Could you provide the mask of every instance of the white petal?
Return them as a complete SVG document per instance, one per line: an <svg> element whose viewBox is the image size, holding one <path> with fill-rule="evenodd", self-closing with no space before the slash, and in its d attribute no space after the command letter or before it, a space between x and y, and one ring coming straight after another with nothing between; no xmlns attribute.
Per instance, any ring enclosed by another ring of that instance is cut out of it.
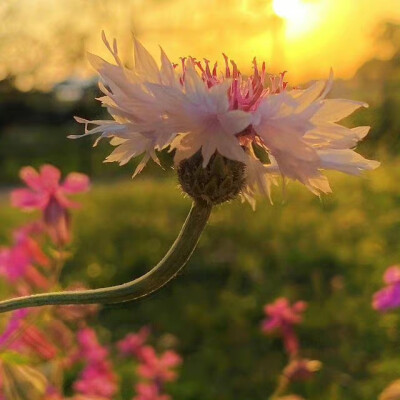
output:
<svg viewBox="0 0 400 400"><path fill-rule="evenodd" d="M166 54L162 48L160 48L161 52L161 68L160 70L161 80L163 84L172 86L172 85L176 84L175 72L172 64L168 58Z"/></svg>
<svg viewBox="0 0 400 400"><path fill-rule="evenodd" d="M321 167L327 169L335 170L354 175L358 175L365 170L371 170L375 169L379 167L380 163L376 161L366 159L359 154L352 150L348 149L346 150L330 150L318 151L318 154L321 160Z"/></svg>
<svg viewBox="0 0 400 400"><path fill-rule="evenodd" d="M217 125L214 129L204 134L202 142L203 168L207 165L211 156L217 151L222 155L227 158L233 160L244 162L246 156L244 151L240 145L239 140L234 136L228 133L221 129L219 131Z"/></svg>
<svg viewBox="0 0 400 400"><path fill-rule="evenodd" d="M185 79L184 84L185 92L189 100L194 103L198 105L203 111L211 110L214 103L213 102L209 93L209 92L200 76L198 75L193 66L192 63L189 62L185 71Z"/></svg>
<svg viewBox="0 0 400 400"><path fill-rule="evenodd" d="M302 109L307 107L318 98L325 86L325 81L317 81L308 88L304 90L292 90L287 93L292 96L299 104Z"/></svg>
<svg viewBox="0 0 400 400"><path fill-rule="evenodd" d="M226 80L219 84L214 86L209 89L209 95L212 100L212 103L216 106L212 109L216 111L214 112L221 113L226 112L229 108L228 89L230 88L231 82L230 80Z"/></svg>
<svg viewBox="0 0 400 400"><path fill-rule="evenodd" d="M359 140L363 139L369 132L371 128L370 126L360 126L351 129L353 133L355 133Z"/></svg>
<svg viewBox="0 0 400 400"><path fill-rule="evenodd" d="M159 70L157 65L154 59L151 55L139 41L134 37L134 49L135 69L139 74L146 78L150 81L155 82L159 82Z"/></svg>
<svg viewBox="0 0 400 400"><path fill-rule="evenodd" d="M218 115L218 119L221 124L223 128L227 133L234 134L238 133L242 131L250 125L251 121L251 114L240 110L234 110Z"/></svg>
<svg viewBox="0 0 400 400"><path fill-rule="evenodd" d="M322 105L313 118L313 120L318 121L323 121L336 122L341 120L349 115L359 108L362 107L368 107L367 103L356 101L344 99L328 99L322 101Z"/></svg>
<svg viewBox="0 0 400 400"><path fill-rule="evenodd" d="M246 183L248 187L251 192L259 192L263 195L268 197L272 204L271 195L271 186L273 182L276 186L277 184L274 175L270 174L268 170L268 166L264 164L252 154L247 156L245 164L246 164Z"/></svg>
<svg viewBox="0 0 400 400"><path fill-rule="evenodd" d="M142 159L136 168L132 177L133 178L137 176L143 169L146 165L150 157L149 153L148 155L147 153Z"/></svg>
<svg viewBox="0 0 400 400"><path fill-rule="evenodd" d="M304 140L315 147L322 149L326 148L337 149L346 149L355 147L358 142L368 133L370 127L359 127L351 129L344 126L329 122L320 123L313 129L304 135Z"/></svg>
<svg viewBox="0 0 400 400"><path fill-rule="evenodd" d="M191 133L177 136L171 143L171 149L176 149L174 158L174 162L176 165L195 154L200 149L202 144L201 142L201 138L197 135Z"/></svg>

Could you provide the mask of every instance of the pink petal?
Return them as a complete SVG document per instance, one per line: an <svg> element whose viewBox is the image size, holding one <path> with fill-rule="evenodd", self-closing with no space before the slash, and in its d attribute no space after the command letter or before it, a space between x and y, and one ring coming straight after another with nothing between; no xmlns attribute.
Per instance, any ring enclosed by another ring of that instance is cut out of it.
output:
<svg viewBox="0 0 400 400"><path fill-rule="evenodd" d="M72 194L86 191L88 190L90 185L90 181L87 175L79 173L70 173L66 178L63 184L62 185L63 190L67 193Z"/></svg>
<svg viewBox="0 0 400 400"><path fill-rule="evenodd" d="M30 255L30 256L35 263L43 267L49 267L50 265L50 260L42 250L37 242L33 239L28 237L26 241L26 248Z"/></svg>
<svg viewBox="0 0 400 400"><path fill-rule="evenodd" d="M46 360L50 360L54 358L57 354L57 349L48 339L44 332L40 331L35 325L29 325L24 327L23 333L20 339L23 344L35 352L37 355Z"/></svg>
<svg viewBox="0 0 400 400"><path fill-rule="evenodd" d="M31 284L40 289L48 289L50 285L50 284L49 280L34 267L33 266L29 266L26 270L24 278Z"/></svg>
<svg viewBox="0 0 400 400"><path fill-rule="evenodd" d="M296 313L300 313L306 310L307 308L307 303L303 301L298 301L293 305L293 309Z"/></svg>
<svg viewBox="0 0 400 400"><path fill-rule="evenodd" d="M42 183L41 178L37 171L33 168L29 166L21 169L19 174L21 179L22 180L31 188L37 191L40 191L42 187Z"/></svg>
<svg viewBox="0 0 400 400"><path fill-rule="evenodd" d="M385 271L384 278L383 278L385 283L389 284L393 284L399 282L400 282L400 267L396 265L390 267Z"/></svg>
<svg viewBox="0 0 400 400"><path fill-rule="evenodd" d="M74 208L80 208L80 204L67 198L64 194L62 190L58 190L54 198L59 204L59 205L65 209Z"/></svg>
<svg viewBox="0 0 400 400"><path fill-rule="evenodd" d="M162 359L163 364L167 367L174 367L181 364L182 362L182 358L175 352L171 350L167 351L163 354Z"/></svg>
<svg viewBox="0 0 400 400"><path fill-rule="evenodd" d="M379 311L384 312L388 310L400 307L400 284L399 283L385 287L379 291L374 294L373 301L373 308Z"/></svg>
<svg viewBox="0 0 400 400"><path fill-rule="evenodd" d="M28 189L17 189L11 192L11 202L12 206L23 209L28 211L36 209L42 209L45 207L47 200L47 196L40 193L36 193Z"/></svg>
<svg viewBox="0 0 400 400"><path fill-rule="evenodd" d="M40 174L43 186L46 188L49 188L54 189L58 187L61 176L61 173L59 169L49 164L44 164L40 169Z"/></svg>
<svg viewBox="0 0 400 400"><path fill-rule="evenodd" d="M266 332L267 333L271 332L276 329L280 325L278 320L276 319L271 319L269 320L264 320L262 324L262 331Z"/></svg>

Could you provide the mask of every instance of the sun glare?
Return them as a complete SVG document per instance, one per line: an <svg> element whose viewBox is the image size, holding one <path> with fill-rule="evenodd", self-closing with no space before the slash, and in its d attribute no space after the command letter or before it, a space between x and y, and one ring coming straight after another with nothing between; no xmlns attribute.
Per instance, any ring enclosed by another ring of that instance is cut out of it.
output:
<svg viewBox="0 0 400 400"><path fill-rule="evenodd" d="M290 20L301 18L304 11L304 3L300 0L273 0L273 8L275 13L282 18Z"/></svg>
<svg viewBox="0 0 400 400"><path fill-rule="evenodd" d="M315 11L312 3L307 3L302 0L273 0L273 9L276 15L286 20L288 33L291 34L297 34L302 33L309 30L313 27L315 20Z"/></svg>

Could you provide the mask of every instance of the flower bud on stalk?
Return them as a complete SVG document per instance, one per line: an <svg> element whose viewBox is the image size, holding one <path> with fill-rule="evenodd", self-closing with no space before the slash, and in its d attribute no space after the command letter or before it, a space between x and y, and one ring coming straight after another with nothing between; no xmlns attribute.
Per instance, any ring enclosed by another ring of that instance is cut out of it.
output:
<svg viewBox="0 0 400 400"><path fill-rule="evenodd" d="M49 202L48 206L44 209L43 214L43 220L50 236L54 244L58 246L62 247L70 243L71 237L70 216L68 210L63 207L59 204L56 199L52 198Z"/></svg>
<svg viewBox="0 0 400 400"><path fill-rule="evenodd" d="M310 379L313 377L314 373L320 370L322 366L321 362L316 360L302 359L296 359L291 361L288 366L284 369L283 373L288 380L293 381L305 381Z"/></svg>

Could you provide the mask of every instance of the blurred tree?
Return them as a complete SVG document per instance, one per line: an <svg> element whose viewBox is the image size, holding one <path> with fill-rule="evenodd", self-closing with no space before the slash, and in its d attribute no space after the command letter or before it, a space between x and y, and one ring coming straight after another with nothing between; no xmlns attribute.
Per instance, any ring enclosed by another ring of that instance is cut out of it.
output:
<svg viewBox="0 0 400 400"><path fill-rule="evenodd" d="M164 44L173 58L190 53L194 56L215 58L222 50L214 43L223 43L226 52L228 47L255 55L262 51L263 57L282 62L282 28L281 19L272 12L272 0L220 0L216 8L214 0L204 0L200 8L198 3L184 0L70 0L64 3L57 0L3 0L0 6L0 80L10 76L19 90L28 91L32 89L49 90L56 83L71 77L87 77L93 74L93 70L87 64L85 54L86 50L109 57L100 39L100 31L105 30L110 37L117 37L122 59L129 64L132 59L131 33L149 39L151 52L158 53L157 44ZM246 46L236 44L243 42L243 31L249 36ZM208 29L225 25L228 29Z"/></svg>

